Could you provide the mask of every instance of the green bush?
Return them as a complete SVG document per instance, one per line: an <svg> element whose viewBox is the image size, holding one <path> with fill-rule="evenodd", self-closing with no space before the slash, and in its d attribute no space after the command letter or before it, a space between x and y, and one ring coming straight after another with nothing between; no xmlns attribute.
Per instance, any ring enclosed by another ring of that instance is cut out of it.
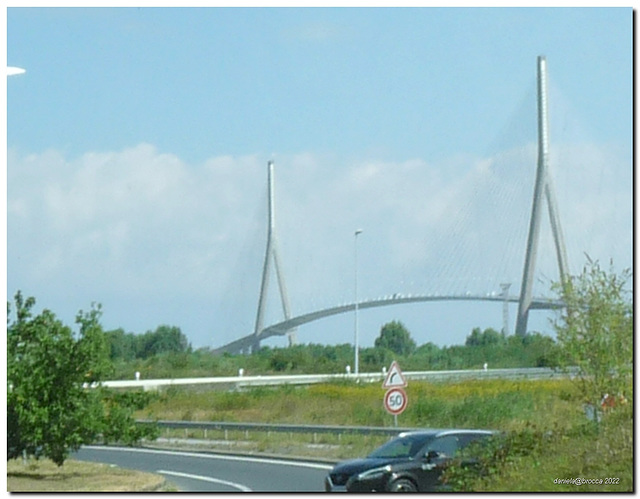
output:
<svg viewBox="0 0 640 499"><path fill-rule="evenodd" d="M583 418L571 426L565 428L558 426L551 428L528 425L522 429L505 432L491 439L483 445L469 446L445 470L441 479L450 490L461 492L478 491L503 492L593 492L632 491L634 487L633 480L633 413L629 406L612 409L605 414L600 425ZM574 480L588 479L594 483L581 483Z"/></svg>

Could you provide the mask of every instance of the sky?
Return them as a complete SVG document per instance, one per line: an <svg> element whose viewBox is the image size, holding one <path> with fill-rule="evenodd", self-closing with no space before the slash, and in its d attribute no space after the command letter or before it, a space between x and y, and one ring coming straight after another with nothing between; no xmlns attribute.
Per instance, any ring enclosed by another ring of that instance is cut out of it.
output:
<svg viewBox="0 0 640 499"><path fill-rule="evenodd" d="M276 235L293 315L354 300L356 271L360 299L403 293L496 293L501 282L511 282L515 295L519 290L536 161L536 72L538 55L547 58L552 170L572 271L580 271L586 255L621 269L632 266L633 226L633 63L632 8L604 8L41 8L7 8L7 65L27 69L6 79L7 223L7 300L19 290L72 326L77 312L101 304L103 327L141 334L164 324L180 327L194 348L216 348L253 331L266 241L267 161L275 162ZM360 311L360 346L372 346L384 322L402 320L418 344L461 345L474 327L502 329L503 305L483 302L436 302ZM297 334L299 343L353 343L354 315L346 314L301 327ZM545 213L536 293L549 295L554 276L554 252ZM275 280L270 283L267 324L283 319ZM549 313L532 312L529 327L552 335ZM286 338L274 338L264 344L284 347ZM509 308L511 333L517 309Z"/></svg>

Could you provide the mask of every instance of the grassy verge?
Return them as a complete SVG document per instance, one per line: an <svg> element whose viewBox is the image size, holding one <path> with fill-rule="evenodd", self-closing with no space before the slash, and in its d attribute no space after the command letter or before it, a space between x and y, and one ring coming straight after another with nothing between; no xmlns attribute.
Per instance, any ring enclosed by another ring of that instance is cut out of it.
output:
<svg viewBox="0 0 640 499"><path fill-rule="evenodd" d="M162 393L156 401L136 415L140 418L191 421L209 421L372 426L393 426L394 419L383 408L384 390L377 384L334 383L299 387L288 386L255 388L236 392L206 391L173 387ZM528 423L553 424L569 424L582 416L580 405L571 391L571 384L565 380L529 381L481 380L452 383L412 382L406 389L408 396L408 407L398 418L398 425L406 427L453 427L514 429Z"/></svg>
<svg viewBox="0 0 640 499"><path fill-rule="evenodd" d="M594 492L633 491L633 404L605 415L600 425L595 426L586 419L581 401L569 380L525 381L483 380L452 383L412 382L407 389L409 403L405 412L398 417L398 425L405 427L444 428L488 428L517 434L535 429L536 435L549 435L531 452L521 452L502 461L492 475L469 483L467 490L500 491ZM302 387L281 387L259 388L237 392L220 392L171 388L137 417L175 420L378 426L393 426L393 417L385 412L382 402L384 392L379 385L337 383ZM338 460L365 455L386 439L382 437L283 434L279 433L208 432L209 448L245 452L261 452ZM189 438L204 439L204 433L180 430L163 436L179 439ZM581 485L554 482L570 479L603 480L603 484L591 483Z"/></svg>
<svg viewBox="0 0 640 499"><path fill-rule="evenodd" d="M104 464L90 463L71 460L67 460L60 468L50 460L29 460L25 462L19 459L7 461L7 491L12 492L155 492L172 490L163 477L155 474L128 470Z"/></svg>
<svg viewBox="0 0 640 499"><path fill-rule="evenodd" d="M259 388L236 392L205 391L172 387L142 413L137 415L142 418L193 421L254 422L276 423L391 427L394 423L393 417L384 410L382 400L385 391L377 384L334 383L301 387L292 386ZM502 430L516 430L529 424L568 425L580 420L581 414L573 410L575 403L570 394L570 386L563 380L533 381L483 380L454 383L412 382L407 388L409 404L405 412L398 417L398 426L432 428L488 428ZM205 449L239 452L256 452L338 460L365 455L388 439L382 436L310 434L188 430L164 430L162 436L171 440L174 445L184 445L185 439L202 440L197 445Z"/></svg>

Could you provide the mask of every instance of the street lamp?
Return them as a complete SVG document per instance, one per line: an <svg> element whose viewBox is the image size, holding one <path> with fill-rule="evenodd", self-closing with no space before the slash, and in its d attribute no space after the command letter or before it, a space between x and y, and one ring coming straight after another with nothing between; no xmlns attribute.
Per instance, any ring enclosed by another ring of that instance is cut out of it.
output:
<svg viewBox="0 0 640 499"><path fill-rule="evenodd" d="M357 247L358 235L362 233L362 229L357 229L354 234L354 266L355 272L354 299L355 309L354 341L355 347L354 370L356 377L359 375L359 348L358 325L358 254Z"/></svg>

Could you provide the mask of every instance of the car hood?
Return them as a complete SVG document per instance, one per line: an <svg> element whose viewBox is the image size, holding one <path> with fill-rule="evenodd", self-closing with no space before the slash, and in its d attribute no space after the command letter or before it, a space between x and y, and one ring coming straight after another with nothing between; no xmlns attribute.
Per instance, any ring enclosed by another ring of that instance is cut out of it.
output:
<svg viewBox="0 0 640 499"><path fill-rule="evenodd" d="M353 475L361 472L395 463L397 462L406 460L406 458L361 458L341 462L336 465L331 472L333 474L340 474Z"/></svg>

